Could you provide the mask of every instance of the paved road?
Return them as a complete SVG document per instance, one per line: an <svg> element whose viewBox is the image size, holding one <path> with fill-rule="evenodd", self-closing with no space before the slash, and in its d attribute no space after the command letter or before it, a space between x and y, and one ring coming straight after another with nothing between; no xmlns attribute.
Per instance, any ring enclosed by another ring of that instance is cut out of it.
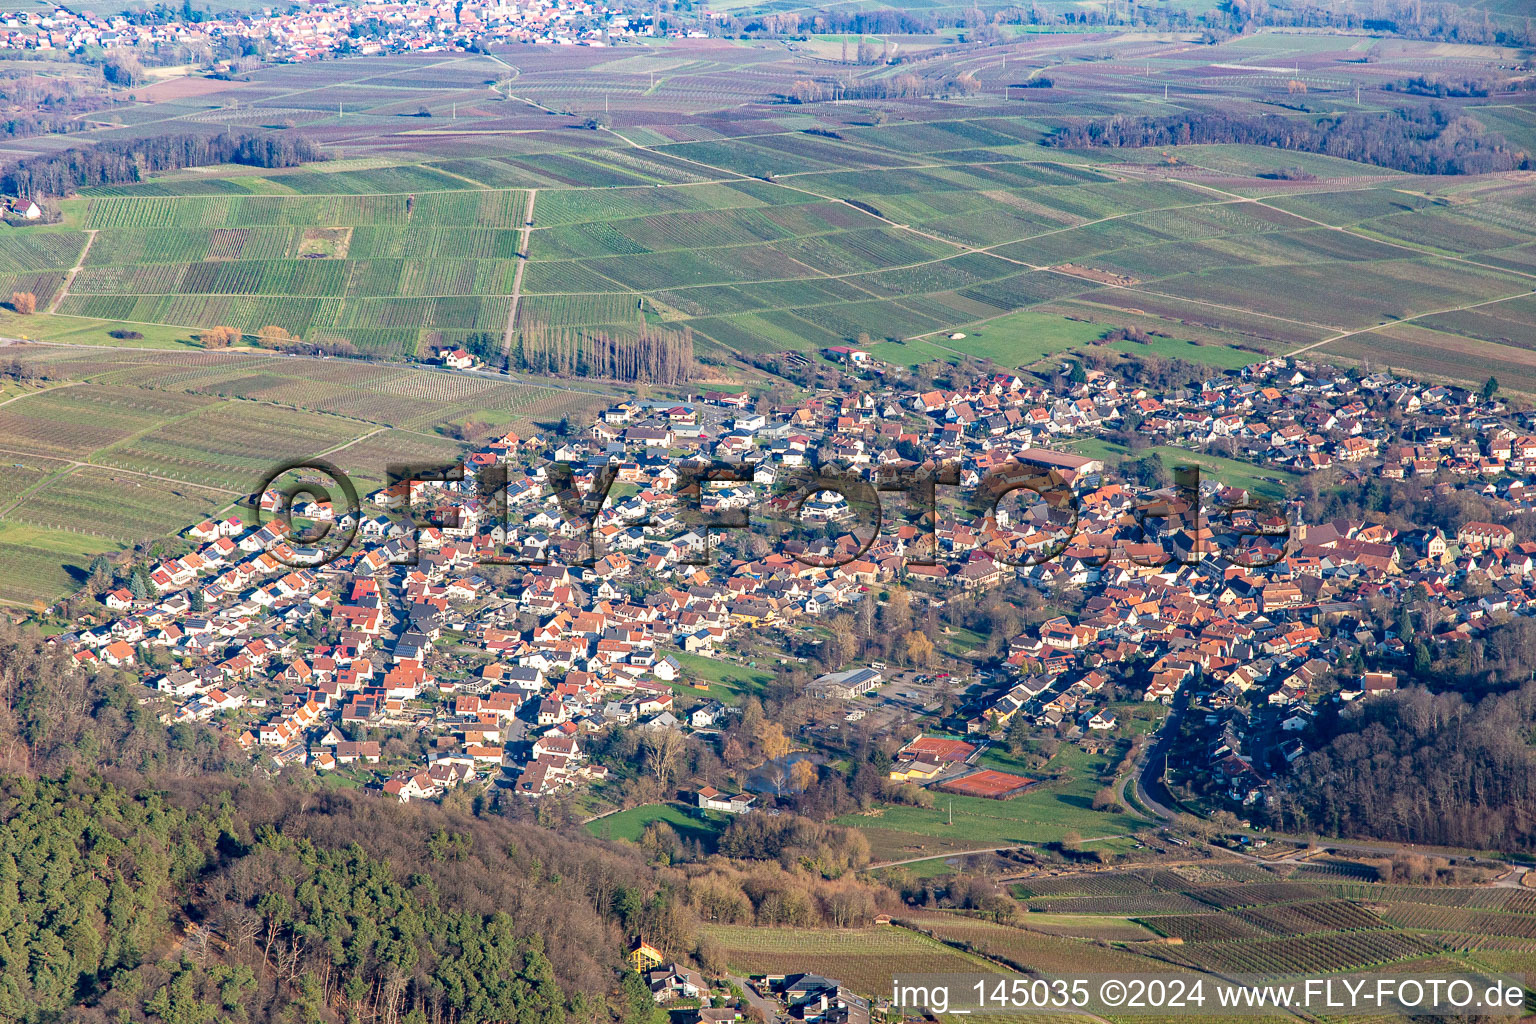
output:
<svg viewBox="0 0 1536 1024"><path fill-rule="evenodd" d="M747 979L738 976L726 975L727 980L737 985L742 991L749 1005L763 1013L766 1020L772 1024L782 1018L776 1003L757 994L751 984Z"/></svg>
<svg viewBox="0 0 1536 1024"><path fill-rule="evenodd" d="M1182 711L1176 708L1158 729L1156 742L1145 751L1133 772L1134 792L1139 802L1156 816L1166 822L1174 820L1178 813L1171 805L1176 803L1168 792L1162 781L1165 759L1171 745L1171 737L1177 733Z"/></svg>

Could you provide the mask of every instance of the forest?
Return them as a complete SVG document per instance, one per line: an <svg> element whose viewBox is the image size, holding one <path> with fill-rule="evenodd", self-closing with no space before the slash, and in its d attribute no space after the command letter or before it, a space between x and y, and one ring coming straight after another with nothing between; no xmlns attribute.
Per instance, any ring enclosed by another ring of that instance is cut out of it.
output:
<svg viewBox="0 0 1536 1024"><path fill-rule="evenodd" d="M1250 144L1331 156L1417 174L1475 174L1530 168L1530 155L1512 148L1503 136L1486 131L1479 122L1442 105L1399 109L1383 114L1353 113L1315 119L1294 118L1277 115L1247 116L1218 111L1188 112L1159 118L1124 115L1076 123L1056 129L1046 142L1058 148L1134 148L1210 144Z"/></svg>
<svg viewBox="0 0 1536 1024"><path fill-rule="evenodd" d="M166 725L139 709L132 680L111 670L85 671L39 634L0 622L0 1020L122 1022L366 1021L400 1024L494 1021L521 1024L658 1024L655 1003L621 959L635 938L714 970L724 966L696 929L700 921L817 926L862 924L895 901L894 892L855 875L870 855L862 834L791 812L736 820L716 852L686 851L665 823L653 825L639 846L599 843L544 806L457 791L438 806L325 788L312 777L255 778L239 748L209 728ZM654 758L615 748L633 763ZM804 811L822 812L808 791Z"/></svg>
<svg viewBox="0 0 1536 1024"><path fill-rule="evenodd" d="M1397 695L1348 705L1317 724L1321 747L1297 761L1271 819L1282 828L1478 849L1530 850L1536 847L1536 823L1529 811L1536 803L1536 754L1528 740L1536 721L1536 683L1473 702L1457 692L1436 693L1414 686Z"/></svg>
<svg viewBox="0 0 1536 1024"><path fill-rule="evenodd" d="M291 133L238 134L220 133L215 135L173 134L122 142L106 142L88 147L73 147L50 155L27 158L9 165L0 175L0 192L21 197L61 196L81 187L139 182L149 174L192 167L236 163L266 168L290 167L324 159L324 154L306 137Z"/></svg>
<svg viewBox="0 0 1536 1024"><path fill-rule="evenodd" d="M420 1023L455 1019L541 1024L610 1018L604 996L614 987L624 931L655 911L649 869L628 851L572 842L541 830L453 818L437 808L405 808L343 793L310 797L265 784L183 782L166 792L109 783L99 776L71 774L51 782L8 777L0 794L7 814L0 840L0 1018L39 1021L73 1006L72 1020L202 1021L367 1019ZM640 882L632 909L613 897L624 878Z"/></svg>

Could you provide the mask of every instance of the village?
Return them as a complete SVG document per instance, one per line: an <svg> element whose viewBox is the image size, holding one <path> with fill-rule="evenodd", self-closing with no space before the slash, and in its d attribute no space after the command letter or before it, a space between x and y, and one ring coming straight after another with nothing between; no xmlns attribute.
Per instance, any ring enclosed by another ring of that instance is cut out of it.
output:
<svg viewBox="0 0 1536 1024"><path fill-rule="evenodd" d="M70 10L0 12L0 48L77 54L98 48L110 51L128 49L147 54L202 54L206 64L222 53L237 61L250 40L259 40L267 63L295 63L340 56L434 51L489 43L603 46L619 39L658 35L654 20L620 7L574 0L548 0L511 4L498 2L327 3L288 8L266 7L250 13L226 12L197 19L144 17Z"/></svg>
<svg viewBox="0 0 1536 1024"><path fill-rule="evenodd" d="M316 772L405 801L436 798L463 785L529 799L601 789L615 767L590 756L595 740L625 730L717 741L743 702L710 682L715 668L796 667L789 638L899 591L927 609L1001 588L1044 595L1071 610L1029 623L991 662L944 660L916 640L898 646L902 666L836 660L804 688L818 712L787 739L802 751L858 728L890 736L900 745L892 780L1005 799L1034 780L976 766L977 748L1021 734L1080 741L1125 734L1125 702L1190 707L1204 731L1189 765L1216 797L1239 809L1271 798L1284 765L1307 753L1306 731L1321 706L1389 693L1423 646L1465 642L1534 607L1536 544L1516 540L1536 497L1536 425L1491 394L1277 358L1163 393L1070 363L1046 381L996 371L923 392L876 372L854 389L775 405L744 390L614 404L590 428L563 436L502 435L466 454L462 480L410 481L369 494L356 514L309 500L291 515L357 529L354 545L329 563L304 567L303 550L270 518L280 496L260 495L262 527L237 514L191 525L184 554L149 566L105 595L98 620L53 638L79 661L134 673L167 726L201 723L240 745L262 772ZM1305 501L1226 485L1208 468L1193 493L1163 480L1130 481L1110 468L1104 437L1132 434L1199 462L1215 448L1230 454L1223 466L1333 473L1332 480L1422 479L1440 499L1473 498L1500 520L1467 519L1452 531L1363 521L1304 522ZM858 528L858 505L834 490L787 500L772 485L828 458L862 478L941 464L955 467L959 492L1011 468L1070 491L1076 511L1067 524L1059 501L1000 502L978 515L940 503L936 522L886 515L877 534ZM727 815L771 805L783 782L744 793L736 773L687 795L700 809ZM576 492L607 491L601 514L583 523L555 494L554 465L570 466ZM1252 510L1255 544L1234 546L1214 524L1226 509ZM739 479L678 493L690 466L737 465ZM421 526L401 513L451 504L453 524ZM700 527L699 516L748 513L746 530ZM1412 597L1436 609L1416 627L1395 611ZM493 501L477 485L492 470L507 481ZM766 537L774 514L807 527Z"/></svg>

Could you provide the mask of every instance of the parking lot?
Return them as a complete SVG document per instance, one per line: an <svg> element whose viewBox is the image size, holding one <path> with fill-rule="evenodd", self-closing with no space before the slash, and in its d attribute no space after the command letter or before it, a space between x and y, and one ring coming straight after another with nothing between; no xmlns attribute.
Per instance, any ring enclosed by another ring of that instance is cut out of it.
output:
<svg viewBox="0 0 1536 1024"><path fill-rule="evenodd" d="M874 696L863 698L859 701L866 711L866 721L875 728L884 728L904 719L918 719L939 714L946 694L962 694L968 683L955 676L911 670L902 670L888 675L886 680L875 692ZM931 728L937 722L930 722L926 727Z"/></svg>

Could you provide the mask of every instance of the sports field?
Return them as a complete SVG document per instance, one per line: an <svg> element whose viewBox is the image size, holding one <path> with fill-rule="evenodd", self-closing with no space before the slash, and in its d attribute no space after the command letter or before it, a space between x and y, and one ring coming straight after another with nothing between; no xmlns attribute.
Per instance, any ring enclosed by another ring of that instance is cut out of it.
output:
<svg viewBox="0 0 1536 1024"><path fill-rule="evenodd" d="M984 769L962 778L940 784L938 788L949 793L991 799L1004 799L1034 784L1036 780L1026 777L998 771L993 769Z"/></svg>

